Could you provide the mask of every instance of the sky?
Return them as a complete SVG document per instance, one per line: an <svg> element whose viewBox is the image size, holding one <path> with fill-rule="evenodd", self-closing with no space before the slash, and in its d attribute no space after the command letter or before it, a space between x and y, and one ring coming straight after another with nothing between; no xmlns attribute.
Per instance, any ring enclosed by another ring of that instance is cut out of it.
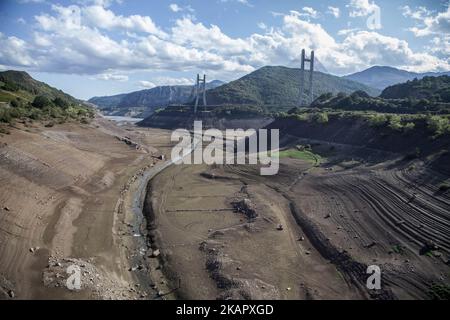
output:
<svg viewBox="0 0 450 320"><path fill-rule="evenodd" d="M232 81L265 65L281 65L299 68L301 49L315 50L315 56L329 74L344 75L359 71L375 65L386 65L417 72L450 71L450 12L448 0L348 0L336 1L300 0L104 0L0 0L0 70L14 69L27 71L34 77L81 99L129 92L163 85L192 84L197 73L206 73L208 80Z"/></svg>

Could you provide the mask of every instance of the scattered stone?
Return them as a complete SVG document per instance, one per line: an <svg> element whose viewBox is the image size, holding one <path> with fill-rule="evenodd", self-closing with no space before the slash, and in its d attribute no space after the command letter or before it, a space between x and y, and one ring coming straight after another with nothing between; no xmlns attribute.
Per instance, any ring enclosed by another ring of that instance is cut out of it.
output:
<svg viewBox="0 0 450 320"><path fill-rule="evenodd" d="M427 251L429 251L438 250L439 248L435 242L431 240L424 242L424 246L423 249Z"/></svg>
<svg viewBox="0 0 450 320"><path fill-rule="evenodd" d="M233 205L234 209L238 212L244 213L247 217L249 219L253 219L257 217L258 215L256 211L256 207L253 202L250 199L246 198L245 199L233 203Z"/></svg>
<svg viewBox="0 0 450 320"><path fill-rule="evenodd" d="M160 250L158 249L155 250L154 249L151 255L151 257L155 258L159 256L160 254Z"/></svg>
<svg viewBox="0 0 450 320"><path fill-rule="evenodd" d="M10 208L6 206L3 208L5 211L10 211Z"/></svg>
<svg viewBox="0 0 450 320"><path fill-rule="evenodd" d="M36 248L32 247L28 250L32 253L34 253L36 250Z"/></svg>
<svg viewBox="0 0 450 320"><path fill-rule="evenodd" d="M330 213L328 214L324 217L326 219L331 218L331 214Z"/></svg>
<svg viewBox="0 0 450 320"><path fill-rule="evenodd" d="M442 253L438 251L434 251L432 252L433 256L438 258L442 256Z"/></svg>
<svg viewBox="0 0 450 320"><path fill-rule="evenodd" d="M310 255L311 253L311 252L307 250L308 251L305 251L306 256L307 255Z"/></svg>
<svg viewBox="0 0 450 320"><path fill-rule="evenodd" d="M279 231L282 231L283 229L283 227L280 223L277 227L278 232Z"/></svg>
<svg viewBox="0 0 450 320"><path fill-rule="evenodd" d="M287 287L286 289L287 291L291 291L291 287Z"/></svg>
<svg viewBox="0 0 450 320"><path fill-rule="evenodd" d="M370 248L376 245L377 243L374 241L372 241L372 242L364 246L367 248Z"/></svg>
<svg viewBox="0 0 450 320"><path fill-rule="evenodd" d="M236 266L236 270L238 270L238 271L242 269L238 266L237 268Z"/></svg>
<svg viewBox="0 0 450 320"><path fill-rule="evenodd" d="M16 298L15 297L15 294L13 290L9 290L8 292L8 296L12 299Z"/></svg>
<svg viewBox="0 0 450 320"><path fill-rule="evenodd" d="M301 235L298 239L298 241L303 241L306 239L302 236Z"/></svg>

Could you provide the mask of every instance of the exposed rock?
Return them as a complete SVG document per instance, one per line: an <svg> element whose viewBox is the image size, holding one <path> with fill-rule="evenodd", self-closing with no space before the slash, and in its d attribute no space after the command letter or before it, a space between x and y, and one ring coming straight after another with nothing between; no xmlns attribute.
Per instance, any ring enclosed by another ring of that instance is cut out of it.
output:
<svg viewBox="0 0 450 320"><path fill-rule="evenodd" d="M160 250L158 249L154 250L153 251L151 257L155 258L159 256L160 254Z"/></svg>
<svg viewBox="0 0 450 320"><path fill-rule="evenodd" d="M243 213L250 219L256 218L258 215L256 211L256 207L250 199L246 198L245 198L241 200L233 203L234 208L239 212Z"/></svg>

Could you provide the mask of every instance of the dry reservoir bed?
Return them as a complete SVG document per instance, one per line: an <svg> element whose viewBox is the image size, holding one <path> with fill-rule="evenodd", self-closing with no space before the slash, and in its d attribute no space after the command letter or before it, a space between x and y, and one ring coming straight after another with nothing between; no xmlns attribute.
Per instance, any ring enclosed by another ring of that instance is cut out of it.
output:
<svg viewBox="0 0 450 320"><path fill-rule="evenodd" d="M384 157L377 153L369 163L330 156L322 165L302 159L282 158L279 175L261 178L257 166L217 166L191 165L172 166L156 177L149 186L147 213L153 246L161 250L161 267L173 290L173 297L196 299L230 298L253 299L426 299L448 288L449 284L450 199L448 193L439 192L437 185L448 178L427 168L420 161L411 166L388 155ZM366 269L368 265L378 265L382 272L382 290L367 290L366 285ZM339 145L333 151L339 153Z"/></svg>

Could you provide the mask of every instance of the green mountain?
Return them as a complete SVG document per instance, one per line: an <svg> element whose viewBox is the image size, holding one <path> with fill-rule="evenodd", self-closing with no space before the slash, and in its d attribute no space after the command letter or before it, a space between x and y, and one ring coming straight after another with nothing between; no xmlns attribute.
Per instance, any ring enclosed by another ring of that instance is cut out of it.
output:
<svg viewBox="0 0 450 320"><path fill-rule="evenodd" d="M300 69L296 69L278 66L268 66L259 69L237 80L221 86L217 88L207 91L207 98L208 104L216 105L231 104L236 104L273 106L280 110L286 107L299 105L300 85ZM377 89L374 89L360 83L320 72L314 72L313 84L314 90L314 99L327 92L336 93L342 92L349 93L359 90L362 90L374 96L380 93ZM306 94L310 93L306 84L305 97L306 102ZM305 78L309 80L309 72L306 72Z"/></svg>
<svg viewBox="0 0 450 320"><path fill-rule="evenodd" d="M400 83L415 79L415 78L420 79L426 76L433 76L450 75L450 72L432 73L434 72L424 73L419 73L411 72L391 67L385 66L375 66L364 70L344 77L344 78L362 83L374 88L382 90L389 86Z"/></svg>
<svg viewBox="0 0 450 320"><path fill-rule="evenodd" d="M9 71L0 72L0 102L9 102L18 98L31 103L36 96L41 95L48 97L51 101L57 98L61 99L70 104L79 104L80 101L58 89L52 87L43 82L38 81L32 78L28 73L21 71L7 70Z"/></svg>
<svg viewBox="0 0 450 320"><path fill-rule="evenodd" d="M104 113L112 115L124 115L133 116L138 115L142 117L150 114L156 109L172 104L183 104L188 102L193 99L193 85L178 85L176 86L159 86L154 88L132 92L127 94L123 94L112 96L94 97L88 100L100 108ZM223 84L223 81L215 80L207 83L206 88L211 89Z"/></svg>
<svg viewBox="0 0 450 320"><path fill-rule="evenodd" d="M399 113L406 114L423 113L446 114L450 113L450 76L441 76L439 77L425 77L420 80L416 79L408 82L391 86L385 89L379 97L371 97L362 91L357 91L349 95L342 94L334 95L330 93L322 95L313 102L312 107L330 109L366 111L375 111L387 113Z"/></svg>
<svg viewBox="0 0 450 320"><path fill-rule="evenodd" d="M404 83L391 86L384 89L380 97L388 99L418 99L416 100L425 99L429 101L450 103L450 76L443 75L445 76L433 77L425 77L419 80L417 79Z"/></svg>
<svg viewBox="0 0 450 320"><path fill-rule="evenodd" d="M82 101L78 100L62 91L34 79L26 72L10 70L8 71L0 72L0 122L12 123L14 119L23 118L27 118L35 120L47 120L49 125L55 121L62 122L69 120L80 120L84 122L89 118L94 117L94 111Z"/></svg>

